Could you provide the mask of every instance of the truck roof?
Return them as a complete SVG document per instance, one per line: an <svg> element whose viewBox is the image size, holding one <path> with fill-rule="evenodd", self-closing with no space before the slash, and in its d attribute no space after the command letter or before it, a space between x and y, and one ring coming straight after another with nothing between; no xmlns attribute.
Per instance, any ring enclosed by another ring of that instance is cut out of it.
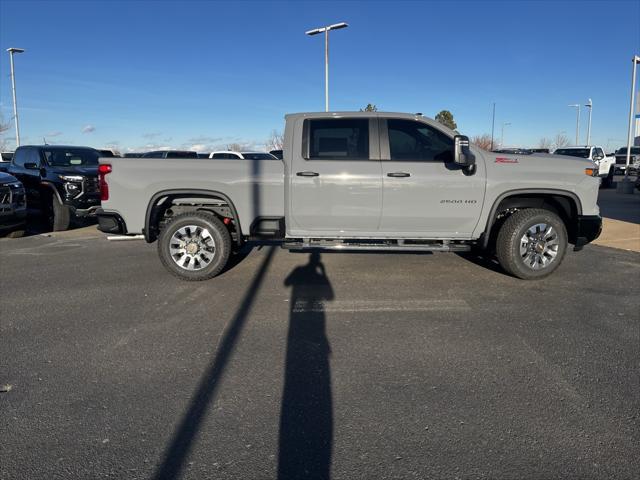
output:
<svg viewBox="0 0 640 480"><path fill-rule="evenodd" d="M285 120L293 120L297 118L338 118L347 117L352 118L356 117L371 118L379 117L415 120L423 121L453 136L458 133L433 119L425 116L419 113L386 112L378 111L374 112L364 111L341 111L337 112L304 112L285 114Z"/></svg>

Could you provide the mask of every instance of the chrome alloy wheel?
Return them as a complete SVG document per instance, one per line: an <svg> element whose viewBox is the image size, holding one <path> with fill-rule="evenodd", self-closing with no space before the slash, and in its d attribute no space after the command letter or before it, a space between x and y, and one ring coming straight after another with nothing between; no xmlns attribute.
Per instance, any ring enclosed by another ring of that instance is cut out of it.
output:
<svg viewBox="0 0 640 480"><path fill-rule="evenodd" d="M192 271L200 270L207 267L214 259L216 247L214 240L208 229L193 225L187 225L176 230L171 237L169 248L170 254L175 263L181 268Z"/></svg>
<svg viewBox="0 0 640 480"><path fill-rule="evenodd" d="M530 268L534 270L540 270L545 268L554 261L558 253L559 247L559 243L558 234L552 226L542 223L531 226L525 233L520 240L520 254L524 263Z"/></svg>

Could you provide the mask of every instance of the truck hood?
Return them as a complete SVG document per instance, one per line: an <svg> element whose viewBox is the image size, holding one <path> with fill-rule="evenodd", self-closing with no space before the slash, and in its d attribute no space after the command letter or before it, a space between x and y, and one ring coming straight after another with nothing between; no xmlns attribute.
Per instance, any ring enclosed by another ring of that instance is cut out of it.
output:
<svg viewBox="0 0 640 480"><path fill-rule="evenodd" d="M98 173L98 165L94 166L72 166L64 167L58 166L50 167L50 170L54 173L61 175L80 175L90 177L97 177Z"/></svg>
<svg viewBox="0 0 640 480"><path fill-rule="evenodd" d="M0 172L0 185L3 185L15 183L19 183L18 179L12 175L11 175L7 173Z"/></svg>

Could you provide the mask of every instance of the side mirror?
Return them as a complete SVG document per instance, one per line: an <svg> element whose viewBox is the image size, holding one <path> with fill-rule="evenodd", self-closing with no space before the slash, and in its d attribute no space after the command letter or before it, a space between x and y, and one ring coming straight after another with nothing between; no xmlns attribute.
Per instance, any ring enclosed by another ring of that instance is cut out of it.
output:
<svg viewBox="0 0 640 480"><path fill-rule="evenodd" d="M454 163L470 170L475 166L475 157L472 153L469 147L470 143L468 137L463 135L456 135L454 138Z"/></svg>
<svg viewBox="0 0 640 480"><path fill-rule="evenodd" d="M25 169L33 170L37 170L39 169L39 165L35 163L31 162L28 162L24 164Z"/></svg>

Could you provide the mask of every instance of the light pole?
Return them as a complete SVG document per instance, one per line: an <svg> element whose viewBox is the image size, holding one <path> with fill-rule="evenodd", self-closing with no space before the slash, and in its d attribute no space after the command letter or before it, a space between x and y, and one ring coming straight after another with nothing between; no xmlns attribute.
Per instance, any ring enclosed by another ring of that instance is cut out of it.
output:
<svg viewBox="0 0 640 480"><path fill-rule="evenodd" d="M585 105L589 110L588 128L587 135L587 146L591 145L590 141L591 129L592 112L592 108L593 104L592 105L592 101L589 97L587 105L586 103Z"/></svg>
<svg viewBox="0 0 640 480"><path fill-rule="evenodd" d="M311 36L323 33L325 34L325 111L329 112L329 31L348 27L348 23L342 22L340 23L334 24L310 30L305 32L305 34Z"/></svg>
<svg viewBox="0 0 640 480"><path fill-rule="evenodd" d="M491 137L491 151L493 151L494 145L494 135L495 115L495 107L496 103L494 101L493 104L492 122Z"/></svg>
<svg viewBox="0 0 640 480"><path fill-rule="evenodd" d="M13 55L23 53L26 51L20 48L8 48L6 52L9 52L10 58L10 73L12 85L13 104L16 138L16 146L19 147L20 143L19 124L17 107L16 94L15 80Z"/></svg>
<svg viewBox="0 0 640 480"><path fill-rule="evenodd" d="M575 145L577 146L579 143L579 135L580 115L580 104L572 104L567 106L572 107L576 107L577 109L577 115L576 130Z"/></svg>
<svg viewBox="0 0 640 480"><path fill-rule="evenodd" d="M632 138L632 131L634 116L634 103L636 84L636 67L640 62L640 56L635 55L632 59L632 79L631 90L630 105L628 131L626 154L626 165L624 177L621 188L622 193L633 193L633 186L628 177Z"/></svg>
<svg viewBox="0 0 640 480"><path fill-rule="evenodd" d="M512 124L509 122L504 122L502 123L501 136L501 140L500 144L501 148L503 147L504 143L504 130L505 126L509 126Z"/></svg>

